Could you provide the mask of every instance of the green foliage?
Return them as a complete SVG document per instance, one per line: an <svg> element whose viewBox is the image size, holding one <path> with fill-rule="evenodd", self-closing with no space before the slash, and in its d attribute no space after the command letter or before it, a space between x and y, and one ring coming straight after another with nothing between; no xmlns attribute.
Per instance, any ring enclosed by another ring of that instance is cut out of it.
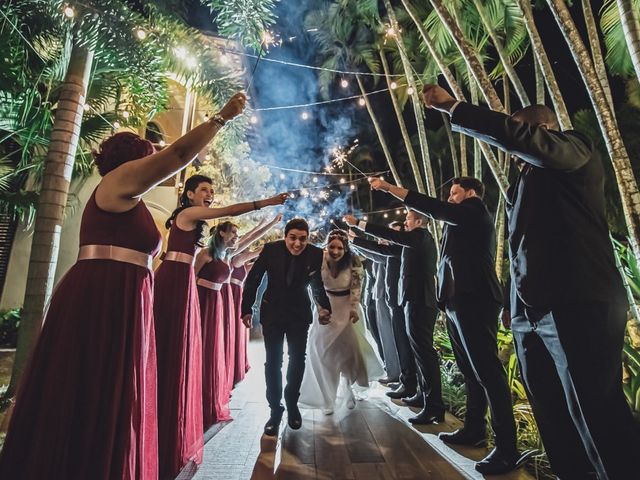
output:
<svg viewBox="0 0 640 480"><path fill-rule="evenodd" d="M616 4L616 0L605 0L601 13L600 24L606 49L606 54L605 59L610 72L615 75L628 76L635 76L635 72L629 52L618 9ZM633 4L636 11L640 11L640 0L633 0Z"/></svg>
<svg viewBox="0 0 640 480"><path fill-rule="evenodd" d="M258 52L261 48L262 36L264 31L274 24L277 18L274 12L275 7L278 0L202 0L203 4L208 5L214 14L219 33L224 36L239 41L246 47L251 47Z"/></svg>
<svg viewBox="0 0 640 480"><path fill-rule="evenodd" d="M0 312L0 347L7 348L15 348L17 343L18 328L19 328L21 313L21 309L14 309Z"/></svg>

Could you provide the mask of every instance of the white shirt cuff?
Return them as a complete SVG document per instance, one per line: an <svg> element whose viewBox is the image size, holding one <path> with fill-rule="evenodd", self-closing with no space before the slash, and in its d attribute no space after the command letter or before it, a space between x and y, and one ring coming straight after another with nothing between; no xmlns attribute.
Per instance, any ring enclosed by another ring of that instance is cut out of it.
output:
<svg viewBox="0 0 640 480"><path fill-rule="evenodd" d="M453 116L455 110L462 101L459 100L455 102L449 111L449 115L452 116Z"/></svg>
<svg viewBox="0 0 640 480"><path fill-rule="evenodd" d="M366 221L362 221L362 220L358 222L357 227L359 229L363 231L365 231L367 223Z"/></svg>

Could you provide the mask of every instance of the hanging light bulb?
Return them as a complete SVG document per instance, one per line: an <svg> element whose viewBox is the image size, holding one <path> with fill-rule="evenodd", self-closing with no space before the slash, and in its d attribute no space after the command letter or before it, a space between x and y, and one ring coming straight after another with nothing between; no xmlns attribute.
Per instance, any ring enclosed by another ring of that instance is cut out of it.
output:
<svg viewBox="0 0 640 480"><path fill-rule="evenodd" d="M383 217L386 218L388 218L388 213L384 213Z"/></svg>
<svg viewBox="0 0 640 480"><path fill-rule="evenodd" d="M392 83L391 81L390 88L393 90L397 89L397 85L398 86L396 82L394 80Z"/></svg>
<svg viewBox="0 0 640 480"><path fill-rule="evenodd" d="M307 120L309 117L309 113L305 111L303 112L302 112L301 116L302 120Z"/></svg>
<svg viewBox="0 0 640 480"><path fill-rule="evenodd" d="M407 90L408 95L413 95L414 91L415 91L413 87L409 87Z"/></svg>
<svg viewBox="0 0 640 480"><path fill-rule="evenodd" d="M314 183L318 183L319 180L318 177L313 177L312 180Z"/></svg>
<svg viewBox="0 0 640 480"><path fill-rule="evenodd" d="M346 183L346 179L344 178L340 178L340 184L344 184Z"/></svg>
<svg viewBox="0 0 640 480"><path fill-rule="evenodd" d="M205 156L205 160L208 161L210 161L212 157L211 156L210 154L206 154Z"/></svg>
<svg viewBox="0 0 640 480"><path fill-rule="evenodd" d="M343 88L347 88L349 86L349 82L345 79L342 79L341 82L341 87Z"/></svg>
<svg viewBox="0 0 640 480"><path fill-rule="evenodd" d="M147 35L146 31L144 29L140 28L137 28L135 32L136 37L140 40L142 40L146 39Z"/></svg>
<svg viewBox="0 0 640 480"><path fill-rule="evenodd" d="M378 178L382 181L384 181L384 177L382 176L381 176Z"/></svg>
<svg viewBox="0 0 640 480"><path fill-rule="evenodd" d="M255 124L259 121L258 120L257 116L253 115L250 118L250 122L251 124Z"/></svg>
<svg viewBox="0 0 640 480"><path fill-rule="evenodd" d="M285 180L286 176L284 173L281 173L279 176L279 177L281 180Z"/></svg>
<svg viewBox="0 0 640 480"><path fill-rule="evenodd" d="M395 211L396 215L399 215L401 212L399 209Z"/></svg>
<svg viewBox="0 0 640 480"><path fill-rule="evenodd" d="M121 126L119 122L115 121L113 124L113 128L115 129L119 129Z"/></svg>
<svg viewBox="0 0 640 480"><path fill-rule="evenodd" d="M90 104L86 103L83 106L84 111L90 111L91 109L91 108Z"/></svg>
<svg viewBox="0 0 640 480"><path fill-rule="evenodd" d="M368 216L366 215L362 217L364 218L363 219L365 222L368 221Z"/></svg>
<svg viewBox="0 0 640 480"><path fill-rule="evenodd" d="M362 98L359 98L358 102L360 106L364 106L366 105L366 101L365 101L364 97L360 97Z"/></svg>
<svg viewBox="0 0 640 480"><path fill-rule="evenodd" d="M351 190L355 190L356 188L357 187L353 184L351 184L350 187Z"/></svg>
<svg viewBox="0 0 640 480"><path fill-rule="evenodd" d="M75 11L73 7L67 4L64 8L63 11L64 15L69 19L74 17L75 15Z"/></svg>
<svg viewBox="0 0 640 480"><path fill-rule="evenodd" d="M249 171L249 167L245 166L243 168L243 172L248 173Z"/></svg>
<svg viewBox="0 0 640 480"><path fill-rule="evenodd" d="M166 146L166 143L164 139L161 139L158 143L158 145L162 147Z"/></svg>
<svg viewBox="0 0 640 480"><path fill-rule="evenodd" d="M128 119L130 116L130 112L126 110L122 112L122 116L124 119Z"/></svg>

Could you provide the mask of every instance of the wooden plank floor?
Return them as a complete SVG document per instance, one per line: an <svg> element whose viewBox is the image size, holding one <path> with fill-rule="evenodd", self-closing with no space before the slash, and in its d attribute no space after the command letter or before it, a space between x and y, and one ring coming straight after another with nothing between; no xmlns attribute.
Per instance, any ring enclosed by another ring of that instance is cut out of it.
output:
<svg viewBox="0 0 640 480"><path fill-rule="evenodd" d="M437 431L450 431L460 426L460 421L448 415L445 424L415 429L405 420L414 413L409 409L393 403L384 395L385 389L380 387L371 390L367 399L358 402L354 411L343 408L328 416L316 409L303 409L303 426L298 432L287 428L285 414L278 439L261 435L268 416L263 375L264 349L260 340L250 343L250 359L253 367L245 381L234 390L231 407L234 420L217 431L205 446L204 461L193 478L219 480L391 480L484 479L473 469L474 461L484 456L487 452L482 449L467 449L453 450L437 439ZM521 470L497 478L505 480L529 480L533 478Z"/></svg>

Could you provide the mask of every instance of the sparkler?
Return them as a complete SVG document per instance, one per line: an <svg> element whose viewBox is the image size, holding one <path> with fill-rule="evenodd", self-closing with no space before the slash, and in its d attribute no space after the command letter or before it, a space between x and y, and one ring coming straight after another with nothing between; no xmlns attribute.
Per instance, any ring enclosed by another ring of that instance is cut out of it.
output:
<svg viewBox="0 0 640 480"><path fill-rule="evenodd" d="M263 54L267 52L270 45L282 45L282 40L274 33L267 30L264 30L261 37L260 48L256 61L252 70L247 90L249 92L255 77L255 73L259 63L262 58Z"/></svg>

